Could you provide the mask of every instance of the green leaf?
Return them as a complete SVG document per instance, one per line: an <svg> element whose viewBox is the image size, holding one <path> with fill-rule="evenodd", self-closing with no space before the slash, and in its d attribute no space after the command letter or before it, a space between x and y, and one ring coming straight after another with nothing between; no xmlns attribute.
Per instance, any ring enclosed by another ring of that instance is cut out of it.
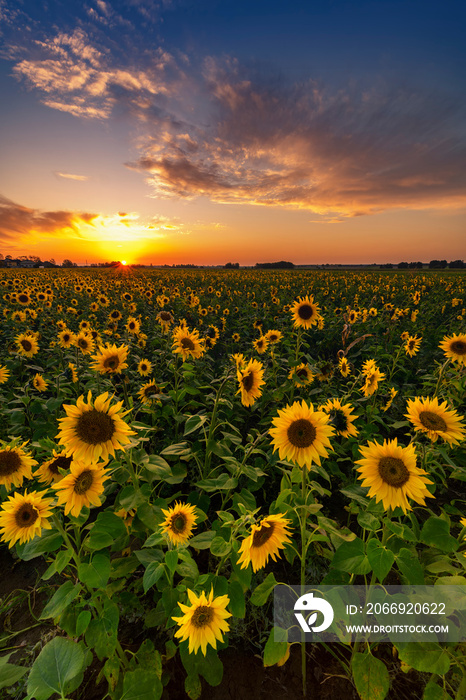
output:
<svg viewBox="0 0 466 700"><path fill-rule="evenodd" d="M359 537L349 542L343 542L336 551L332 561L332 567L350 573L357 575L368 574L371 570L371 565L368 558L365 553L364 548L364 543Z"/></svg>
<svg viewBox="0 0 466 700"><path fill-rule="evenodd" d="M84 610L79 613L76 624L76 636L80 636L84 634L91 620L91 612L87 610Z"/></svg>
<svg viewBox="0 0 466 700"><path fill-rule="evenodd" d="M256 587L251 596L251 603L256 606L261 606L265 604L277 583L273 573L269 573L265 580L260 584Z"/></svg>
<svg viewBox="0 0 466 700"><path fill-rule="evenodd" d="M422 700L452 700L451 696L448 692L438 685L433 681L429 681L424 690L423 696Z"/></svg>
<svg viewBox="0 0 466 700"><path fill-rule="evenodd" d="M97 517L86 543L89 549L98 550L110 547L119 537L127 534L126 527L122 519L114 513L110 511L102 511Z"/></svg>
<svg viewBox="0 0 466 700"><path fill-rule="evenodd" d="M436 547L444 552L453 552L457 550L459 546L459 543L456 538L452 537L449 533L450 530L449 525L445 520L432 516L425 522L421 532L420 541L430 546Z"/></svg>
<svg viewBox="0 0 466 700"><path fill-rule="evenodd" d="M357 519L358 523L363 529L375 532L380 528L380 520L370 513L368 512L362 511L358 514Z"/></svg>
<svg viewBox="0 0 466 700"><path fill-rule="evenodd" d="M205 479L197 482L197 486L208 492L211 492L219 490L231 490L237 487L238 480L230 477L228 474L224 473L219 476L220 477L209 479Z"/></svg>
<svg viewBox="0 0 466 700"><path fill-rule="evenodd" d="M212 540L210 547L211 552L214 556L221 557L226 556L230 552L231 548L231 544L223 539L223 537L217 536Z"/></svg>
<svg viewBox="0 0 466 700"><path fill-rule="evenodd" d="M42 576L42 580L49 580L53 575L57 573L61 573L66 566L70 561L72 557L73 553L70 549L60 550L57 555L54 561L50 565Z"/></svg>
<svg viewBox="0 0 466 700"><path fill-rule="evenodd" d="M448 671L450 667L450 662L448 652L435 642L417 642L413 643L405 642L395 642L395 646L398 650L399 658L413 668L419 671L432 674L445 675Z"/></svg>
<svg viewBox="0 0 466 700"><path fill-rule="evenodd" d="M81 563L78 568L78 576L80 581L84 584L92 588L105 588L109 579L111 566L109 557L102 553L97 553L92 558L91 563Z"/></svg>
<svg viewBox="0 0 466 700"><path fill-rule="evenodd" d="M356 688L362 700L383 700L388 693L390 684L388 671L384 663L369 653L362 653L356 652L353 657L351 665L352 673Z"/></svg>
<svg viewBox="0 0 466 700"><path fill-rule="evenodd" d="M188 418L185 424L184 437L190 434L201 427L205 423L208 418L208 415L193 415Z"/></svg>
<svg viewBox="0 0 466 700"><path fill-rule="evenodd" d="M241 585L244 592L245 592L249 589L252 577L252 570L251 565L243 568L237 562L239 557L236 552L232 551L230 560L231 562L235 578L237 579Z"/></svg>
<svg viewBox="0 0 466 700"><path fill-rule="evenodd" d="M228 594L230 599L229 610L235 618L241 618L241 619L245 617L245 599L243 589L240 583L236 581L230 581L229 584Z"/></svg>
<svg viewBox="0 0 466 700"><path fill-rule="evenodd" d="M191 453L191 448L187 442L182 442L172 445L171 445L164 449L161 453L161 455L168 456L172 456L185 457Z"/></svg>
<svg viewBox="0 0 466 700"><path fill-rule="evenodd" d="M184 687L186 693L191 700L197 700L201 696L202 688L200 679L198 674L193 675L188 675L185 679Z"/></svg>
<svg viewBox="0 0 466 700"><path fill-rule="evenodd" d="M165 569L165 565L162 563L154 561L149 564L146 569L144 573L143 580L143 588L145 593L159 580L164 573Z"/></svg>
<svg viewBox="0 0 466 700"><path fill-rule="evenodd" d="M55 551L60 548L63 543L63 538L56 530L52 530L45 533L40 536L38 535L32 540L22 545L16 545L16 552L21 560L28 561L43 554Z"/></svg>
<svg viewBox="0 0 466 700"><path fill-rule="evenodd" d="M176 550L170 550L166 552L165 557L165 562L168 568L172 574L175 572L177 566L178 560L178 551Z"/></svg>
<svg viewBox="0 0 466 700"><path fill-rule="evenodd" d="M283 658L287 650L288 646L287 641L280 641L278 642L274 639L276 628L272 628L268 639L264 649L264 657L263 661L264 667L275 665Z"/></svg>
<svg viewBox="0 0 466 700"><path fill-rule="evenodd" d="M385 549L378 540L373 539L368 542L367 549L367 556L370 564L379 581L382 582L390 571L395 560L395 555L389 550Z"/></svg>
<svg viewBox="0 0 466 700"><path fill-rule="evenodd" d="M65 609L79 594L82 588L82 587L79 583L73 584L72 581L67 581L59 587L45 607L39 619L55 618L59 616Z"/></svg>
<svg viewBox="0 0 466 700"><path fill-rule="evenodd" d="M14 684L23 677L29 668L7 663L13 652L11 653L0 658L0 689L10 686Z"/></svg>
<svg viewBox="0 0 466 700"><path fill-rule="evenodd" d="M119 620L119 607L108 598L105 598L101 616L97 619L92 619L88 626L85 635L85 640L88 647L94 648L99 659L101 660L105 657L109 657L113 655L115 651L117 640L117 631Z"/></svg>
<svg viewBox="0 0 466 700"><path fill-rule="evenodd" d="M163 691L163 687L161 682L157 675L156 671L151 671L143 669L138 669L125 673L123 684L123 693L120 700L159 700Z"/></svg>
<svg viewBox="0 0 466 700"><path fill-rule="evenodd" d="M212 541L215 537L216 533L211 530L199 534L190 539L188 543L193 548L201 550L202 549L209 549Z"/></svg>
<svg viewBox="0 0 466 700"><path fill-rule="evenodd" d="M401 548L399 553L396 558L398 568L410 585L422 585L425 583L424 576L424 571L415 553L406 548Z"/></svg>
<svg viewBox="0 0 466 700"><path fill-rule="evenodd" d="M64 697L68 683L80 673L84 665L85 659L84 653L80 645L71 640L60 637L55 637L43 648L33 665L28 679L27 690L29 696L41 700L47 700L54 692Z"/></svg>

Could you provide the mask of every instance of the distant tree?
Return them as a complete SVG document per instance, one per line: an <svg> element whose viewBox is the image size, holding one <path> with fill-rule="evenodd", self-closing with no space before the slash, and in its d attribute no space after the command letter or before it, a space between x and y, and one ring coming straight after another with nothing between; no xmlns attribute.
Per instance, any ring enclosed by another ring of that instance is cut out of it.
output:
<svg viewBox="0 0 466 700"><path fill-rule="evenodd" d="M233 263L229 262L226 264L225 264L224 268L228 269L235 268L239 268L239 263L237 262Z"/></svg>
<svg viewBox="0 0 466 700"><path fill-rule="evenodd" d="M466 268L466 265L463 260L454 260L449 263L448 266L451 269L462 269Z"/></svg>
<svg viewBox="0 0 466 700"><path fill-rule="evenodd" d="M394 265L391 263L385 263L387 264L382 264L380 265L380 269L393 269Z"/></svg>
<svg viewBox="0 0 466 700"><path fill-rule="evenodd" d="M447 267L447 261L445 260L431 260L429 263L429 268L432 269L443 269Z"/></svg>
<svg viewBox="0 0 466 700"><path fill-rule="evenodd" d="M402 262L398 263L398 269L408 269L409 265L408 262Z"/></svg>
<svg viewBox="0 0 466 700"><path fill-rule="evenodd" d="M62 263L62 267L73 267L74 265L74 264L71 260L67 259L64 259Z"/></svg>
<svg viewBox="0 0 466 700"><path fill-rule="evenodd" d="M291 262L285 261L278 261L280 262L264 263L256 263L255 267L261 269L291 269L296 266Z"/></svg>
<svg viewBox="0 0 466 700"><path fill-rule="evenodd" d="M4 260L4 258L3 254L0 253L0 260Z"/></svg>

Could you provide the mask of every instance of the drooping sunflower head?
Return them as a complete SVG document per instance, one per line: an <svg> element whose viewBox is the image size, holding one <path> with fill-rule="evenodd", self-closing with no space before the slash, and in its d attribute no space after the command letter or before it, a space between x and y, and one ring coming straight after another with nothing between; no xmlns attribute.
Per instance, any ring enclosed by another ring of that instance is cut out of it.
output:
<svg viewBox="0 0 466 700"><path fill-rule="evenodd" d="M171 618L181 627L174 635L182 641L189 640L188 653L197 653L200 647L205 657L208 644L216 649L217 640L223 643L223 634L229 630L229 624L225 621L232 615L225 609L231 600L225 595L214 598L213 587L207 597L203 591L198 598L193 591L188 588L187 592L191 607L178 602L183 615Z"/></svg>
<svg viewBox="0 0 466 700"><path fill-rule="evenodd" d="M124 449L130 440L129 436L135 434L122 419L129 411L122 411L123 401L112 405L107 392L98 396L93 403L91 391L88 391L87 404L82 394L78 399L76 405L63 405L68 417L59 419L60 431L56 437L59 438L59 443L65 446L75 457L88 463L98 461L100 457L106 462L110 455L115 456L115 450Z"/></svg>
<svg viewBox="0 0 466 700"><path fill-rule="evenodd" d="M142 386L138 392L138 396L139 396L142 403L149 406L155 403L162 404L159 397L163 393L163 389L156 384L155 380L151 380Z"/></svg>
<svg viewBox="0 0 466 700"><path fill-rule="evenodd" d="M243 570L251 563L254 572L262 568L267 564L269 557L276 561L281 549L284 549L286 544L291 542L289 527L290 521L285 518L283 514L265 516L259 523L252 526L251 533L242 543L239 552L240 556L238 562Z"/></svg>
<svg viewBox="0 0 466 700"><path fill-rule="evenodd" d="M42 392L46 391L48 386L48 382L44 379L42 375L38 373L37 372L33 379L33 385L36 390L40 392Z"/></svg>
<svg viewBox="0 0 466 700"><path fill-rule="evenodd" d="M318 304L314 302L314 298L312 294L311 296L299 297L291 307L293 322L294 327L302 327L307 329L318 323L319 319L322 318L320 312L320 308Z"/></svg>
<svg viewBox="0 0 466 700"><path fill-rule="evenodd" d="M37 461L32 458L23 448L28 444L25 442L20 446L16 439L10 446L2 441L0 444L0 484L4 485L8 491L12 486L19 487L22 485L24 479L32 479L32 466L37 464Z"/></svg>
<svg viewBox="0 0 466 700"><path fill-rule="evenodd" d="M357 436L358 432L357 428L353 425L358 416L352 414L353 410L354 410L351 404L342 404L339 399L330 399L320 408L329 415L329 423L334 427L336 432L343 437Z"/></svg>
<svg viewBox="0 0 466 700"><path fill-rule="evenodd" d="M272 440L274 451L278 450L280 458L310 469L312 462L319 464L321 457L328 457L328 449L332 449L329 438L334 434L334 429L329 423L329 416L323 411L315 411L312 404L307 405L304 399L301 403L297 402L278 412L278 416L272 420L274 427L269 430Z"/></svg>
<svg viewBox="0 0 466 700"><path fill-rule="evenodd" d="M70 474L51 486L57 491L58 501L58 505L64 505L65 516L69 513L77 518L83 507L90 507L91 505L100 506L101 502L99 496L104 492L104 486L103 482L109 478L108 470L94 463L84 463L73 459L70 466Z"/></svg>
<svg viewBox="0 0 466 700"><path fill-rule="evenodd" d="M438 346L444 351L446 357L460 364L466 365L466 334L454 334L451 336L445 336L443 340Z"/></svg>
<svg viewBox="0 0 466 700"><path fill-rule="evenodd" d="M339 359L338 367L341 375L346 378L351 372L351 368L349 363L346 357L344 356Z"/></svg>
<svg viewBox="0 0 466 700"><path fill-rule="evenodd" d="M248 407L254 404L257 398L261 396L262 392L261 387L265 382L263 378L264 371L262 363L256 360L250 360L246 366L237 366L237 379L239 383L239 388L237 392L241 394L241 401L244 406Z"/></svg>
<svg viewBox="0 0 466 700"><path fill-rule="evenodd" d="M90 367L101 374L113 374L120 373L129 366L126 361L128 355L129 347L124 345L117 348L116 344L110 345L108 342L105 347L101 346L98 351L93 357L93 361Z"/></svg>
<svg viewBox="0 0 466 700"><path fill-rule="evenodd" d="M17 493L9 497L7 502L3 503L0 513L0 529L2 541L7 542L10 549L17 541L21 544L30 541L37 535L41 535L42 529L50 529L51 526L47 519L52 515L51 506L53 499L44 498L38 493L34 491L28 494L26 490L24 495Z"/></svg>
<svg viewBox="0 0 466 700"><path fill-rule="evenodd" d="M457 411L449 409L446 400L440 405L437 398L430 399L423 397L417 397L414 399L409 399L407 403L407 409L408 413L404 414L413 425L416 431L420 431L426 434L433 443L440 437L447 441L450 445L457 444L464 439L466 432L466 427L461 421L465 418L458 415Z"/></svg>
<svg viewBox="0 0 466 700"><path fill-rule="evenodd" d="M312 371L306 363L302 363L297 366L292 368L289 373L288 376L289 379L294 379L294 383L296 387L303 387L310 384L314 381L314 375Z"/></svg>
<svg viewBox="0 0 466 700"><path fill-rule="evenodd" d="M176 502L175 505L167 510L162 509L163 514L167 517L161 526L162 532L165 533L173 544L183 544L187 542L191 536L197 519L194 505Z"/></svg>
<svg viewBox="0 0 466 700"><path fill-rule="evenodd" d="M52 458L43 463L35 472L35 476L43 483L47 484L59 482L64 476L60 470L69 471L71 463L73 459L71 455L68 457L66 450L58 451L54 449Z"/></svg>
<svg viewBox="0 0 466 700"><path fill-rule="evenodd" d="M425 485L433 483L424 470L417 467L415 449L413 444L403 447L397 443L397 438L390 441L385 440L382 446L377 441L369 442L367 447L363 446L359 449L363 457L354 463L362 465L356 469L361 474L358 478L363 480L361 485L369 488L368 497L375 497L377 503L382 500L385 509L401 507L404 513L412 509L408 501L409 498L419 504L425 505L425 498L432 496Z"/></svg>

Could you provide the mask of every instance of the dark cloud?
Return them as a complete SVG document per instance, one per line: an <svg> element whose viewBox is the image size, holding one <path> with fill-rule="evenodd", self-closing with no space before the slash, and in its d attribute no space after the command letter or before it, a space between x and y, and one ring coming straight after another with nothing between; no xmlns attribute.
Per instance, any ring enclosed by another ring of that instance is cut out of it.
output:
<svg viewBox="0 0 466 700"><path fill-rule="evenodd" d="M50 236L73 235L78 238L82 237L79 230L79 223L91 224L97 215L89 213L64 211L51 211L47 212L25 207L14 202L0 195L0 240L11 243L18 241L35 233Z"/></svg>

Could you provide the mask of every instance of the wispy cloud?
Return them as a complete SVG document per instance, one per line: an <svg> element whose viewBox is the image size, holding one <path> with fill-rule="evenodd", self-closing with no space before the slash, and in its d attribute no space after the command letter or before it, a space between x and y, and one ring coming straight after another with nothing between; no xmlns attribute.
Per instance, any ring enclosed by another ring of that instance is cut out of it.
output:
<svg viewBox="0 0 466 700"><path fill-rule="evenodd" d="M77 181L85 181L89 180L89 176L75 174L59 172L60 171L55 171L55 173L54 173L57 177L65 179L69 179Z"/></svg>

